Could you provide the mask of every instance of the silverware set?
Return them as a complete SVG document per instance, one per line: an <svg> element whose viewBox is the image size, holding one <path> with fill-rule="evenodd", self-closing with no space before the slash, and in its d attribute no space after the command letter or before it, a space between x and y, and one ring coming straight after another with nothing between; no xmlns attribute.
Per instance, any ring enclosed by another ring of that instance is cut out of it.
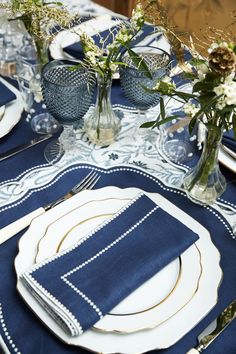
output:
<svg viewBox="0 0 236 354"><path fill-rule="evenodd" d="M8 225L0 230L0 244L5 242L22 230L29 226L33 219L49 210L78 193L84 190L89 190L93 188L96 184L100 178L97 172L92 171L76 185L65 195L57 200L50 203L33 211L12 223Z"/></svg>

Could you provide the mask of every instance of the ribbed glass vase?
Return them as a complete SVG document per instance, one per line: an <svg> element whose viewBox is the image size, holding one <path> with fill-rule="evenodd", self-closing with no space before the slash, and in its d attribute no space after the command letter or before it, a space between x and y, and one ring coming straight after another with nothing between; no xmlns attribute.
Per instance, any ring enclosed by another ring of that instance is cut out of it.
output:
<svg viewBox="0 0 236 354"><path fill-rule="evenodd" d="M111 100L111 86L112 82L111 78L103 78L98 75L97 80L97 96L96 100L95 109L93 110L86 116L84 124L84 129L90 141L97 145L102 146L107 146L111 144L115 141L118 134L121 128L120 119L116 115L112 107Z"/></svg>
<svg viewBox="0 0 236 354"><path fill-rule="evenodd" d="M223 194L226 188L226 179L222 174L219 167L218 157L220 145L223 133L223 129L219 127L214 126L208 127L207 134L204 144L204 147L200 159L195 167L189 171L187 173L184 178L183 186L189 198L196 202L208 205L214 203L219 196Z"/></svg>

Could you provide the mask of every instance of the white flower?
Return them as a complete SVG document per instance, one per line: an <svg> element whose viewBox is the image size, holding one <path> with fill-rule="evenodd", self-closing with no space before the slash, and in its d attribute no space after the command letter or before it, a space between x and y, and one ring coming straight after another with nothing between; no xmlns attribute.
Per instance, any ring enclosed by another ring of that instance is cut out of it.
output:
<svg viewBox="0 0 236 354"><path fill-rule="evenodd" d="M116 41L124 43L127 43L131 38L132 40L132 35L127 33L125 32L127 31L122 30L117 34Z"/></svg>
<svg viewBox="0 0 236 354"><path fill-rule="evenodd" d="M226 81L213 89L217 96L221 96L219 99L219 100L216 105L216 108L220 109L220 110L224 108L227 105L236 105L236 82L233 81L228 77Z"/></svg>
<svg viewBox="0 0 236 354"><path fill-rule="evenodd" d="M221 48L229 48L229 47L228 43L224 41L224 42L219 43L215 43L215 42L211 44L211 45L208 50L208 52L209 54L216 49L220 47Z"/></svg>
<svg viewBox="0 0 236 354"><path fill-rule="evenodd" d="M164 76L166 77L162 78L162 81L166 83L170 83L171 82L171 78L169 76ZM173 82L173 84L174 84L174 83Z"/></svg>
<svg viewBox="0 0 236 354"><path fill-rule="evenodd" d="M208 50L208 53L212 53L212 51L219 47L219 44L214 42L215 43L212 43Z"/></svg>
<svg viewBox="0 0 236 354"><path fill-rule="evenodd" d="M113 73L115 73L118 69L118 65L113 63L110 63L110 68Z"/></svg>
<svg viewBox="0 0 236 354"><path fill-rule="evenodd" d="M92 66L95 66L97 62L95 53L92 51L88 51L87 53L86 51L86 56L88 59Z"/></svg>
<svg viewBox="0 0 236 354"><path fill-rule="evenodd" d="M225 108L226 104L226 102L224 98L225 97L221 97L217 102L215 106L217 110L218 109L221 110Z"/></svg>
<svg viewBox="0 0 236 354"><path fill-rule="evenodd" d="M189 102L185 104L183 108L185 113L187 113L185 114L191 118L197 114L197 113L200 109L200 108L190 102Z"/></svg>
<svg viewBox="0 0 236 354"><path fill-rule="evenodd" d="M205 77L206 74L209 70L207 65L206 64L202 64L198 66L197 65L197 70L198 68L197 72L199 80L202 81Z"/></svg>
<svg viewBox="0 0 236 354"><path fill-rule="evenodd" d="M136 8L132 11L131 21L131 26L135 28L133 29L138 29L140 26L144 21L144 15L143 10L141 4L137 4Z"/></svg>
<svg viewBox="0 0 236 354"><path fill-rule="evenodd" d="M213 90L217 96L219 96L223 94L224 94L225 90L224 84L220 84L220 85L215 87Z"/></svg>

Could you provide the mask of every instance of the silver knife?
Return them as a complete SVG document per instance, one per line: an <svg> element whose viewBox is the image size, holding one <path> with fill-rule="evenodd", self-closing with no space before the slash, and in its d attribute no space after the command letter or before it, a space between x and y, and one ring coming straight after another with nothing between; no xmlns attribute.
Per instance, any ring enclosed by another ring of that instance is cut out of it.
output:
<svg viewBox="0 0 236 354"><path fill-rule="evenodd" d="M96 172L91 171L90 173L68 192L67 194L53 202L50 203L42 207L40 207L20 218L8 225L1 229L0 230L0 245L30 225L31 221L35 218L41 215L47 211L53 208L64 201L70 198L79 192L85 189L92 189L98 181L100 177Z"/></svg>
<svg viewBox="0 0 236 354"><path fill-rule="evenodd" d="M185 354L196 354L200 353L208 347L219 335L236 317L236 300L234 300L229 306L225 308L221 314L198 336L198 343L199 343L197 347L193 348Z"/></svg>
<svg viewBox="0 0 236 354"><path fill-rule="evenodd" d="M42 142L52 137L52 134L48 134L46 135L40 136L31 140L30 141L17 146L5 152L0 154L0 161L2 161L15 155L25 150Z"/></svg>

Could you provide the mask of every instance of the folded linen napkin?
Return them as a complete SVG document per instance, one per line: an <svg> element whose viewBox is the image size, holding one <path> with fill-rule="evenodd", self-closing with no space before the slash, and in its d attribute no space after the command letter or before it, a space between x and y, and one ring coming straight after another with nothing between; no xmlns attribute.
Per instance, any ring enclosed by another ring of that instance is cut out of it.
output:
<svg viewBox="0 0 236 354"><path fill-rule="evenodd" d="M96 45L100 47L104 46L106 47L113 42L114 38L117 34L120 29L120 21L113 20L114 25L110 26L112 22L108 22L108 29L100 30L98 25L96 32L91 36L93 39ZM84 56L82 46L80 41L74 43L63 48L65 52L77 59L83 60ZM137 45L143 41L149 35L153 34L154 30L153 26L148 25L144 25L142 31L140 31L131 43L132 46ZM157 35L155 35L150 37L150 40L145 40L145 45L151 45L154 40L156 39ZM102 40L106 40L104 44Z"/></svg>
<svg viewBox="0 0 236 354"><path fill-rule="evenodd" d="M133 291L179 255L199 238L196 234L176 219L163 210L144 194L140 193L131 201L110 219L94 230L73 247L35 266L28 272L22 274L21 278L24 284L32 294L51 315L63 329L73 336L80 335L100 319Z"/></svg>
<svg viewBox="0 0 236 354"><path fill-rule="evenodd" d="M0 107L12 101L12 100L16 99L16 95L7 87L1 82L0 83Z"/></svg>
<svg viewBox="0 0 236 354"><path fill-rule="evenodd" d="M224 145L233 151L236 152L236 141L234 137L234 133L233 130L231 130L229 131L224 133L222 141L223 145Z"/></svg>

